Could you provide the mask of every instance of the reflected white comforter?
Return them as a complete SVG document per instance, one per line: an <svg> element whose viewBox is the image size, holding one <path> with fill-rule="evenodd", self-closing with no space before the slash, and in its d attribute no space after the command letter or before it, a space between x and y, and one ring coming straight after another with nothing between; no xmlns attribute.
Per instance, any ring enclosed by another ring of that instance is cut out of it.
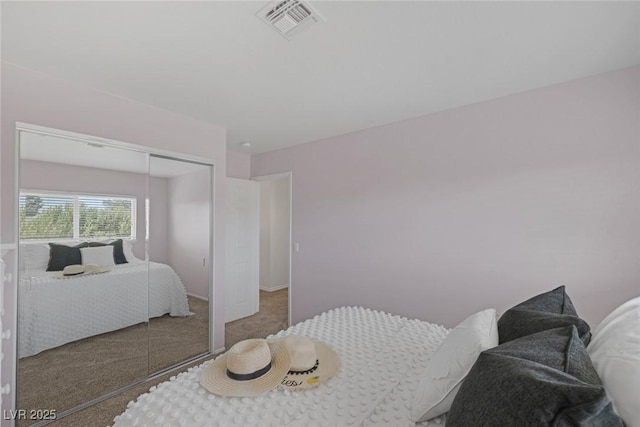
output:
<svg viewBox="0 0 640 427"><path fill-rule="evenodd" d="M129 404L126 411L115 418L115 427L144 426L240 426L301 426L413 426L409 416L415 390L428 360L449 332L445 327L418 320L412 320L359 307L344 307L327 312L277 333L278 337L294 334L301 334L325 341L335 349L340 359L340 371L336 376L315 388L303 391L274 390L256 398L224 398L209 393L199 385L200 372L211 360L159 385ZM439 418L430 423L442 425L444 420Z"/></svg>
<svg viewBox="0 0 640 427"><path fill-rule="evenodd" d="M111 267L109 272L91 275L61 278L61 272L25 271L19 284L18 357L24 357L77 340L131 326L168 313L172 316L185 316L190 314L185 288L175 271L168 265L151 262L148 267L146 263L129 263Z"/></svg>

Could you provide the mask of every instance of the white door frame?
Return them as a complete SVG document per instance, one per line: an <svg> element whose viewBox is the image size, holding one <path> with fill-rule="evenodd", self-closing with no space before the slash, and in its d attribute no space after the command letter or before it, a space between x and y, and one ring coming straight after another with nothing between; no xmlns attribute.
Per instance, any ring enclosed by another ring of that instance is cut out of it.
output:
<svg viewBox="0 0 640 427"><path fill-rule="evenodd" d="M293 283L292 274L292 249L293 245L292 234L293 210L293 173L290 171L286 172L266 175L257 176L253 176L249 179L256 181L273 181L285 179L288 179L289 185L289 267L288 306L288 326L291 326L292 322L291 315L292 317L292 287Z"/></svg>

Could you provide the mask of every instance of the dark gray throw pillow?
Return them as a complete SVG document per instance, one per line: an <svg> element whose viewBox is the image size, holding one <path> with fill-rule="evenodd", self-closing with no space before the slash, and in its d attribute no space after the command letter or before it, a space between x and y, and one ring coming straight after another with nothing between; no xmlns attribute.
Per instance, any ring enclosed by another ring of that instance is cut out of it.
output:
<svg viewBox="0 0 640 427"><path fill-rule="evenodd" d="M108 244L109 245L114 246L114 253L113 251L114 259L114 264L123 264L128 262L124 254L123 249L123 239L118 239ZM93 247L106 246L107 244L99 242L88 242L89 247Z"/></svg>
<svg viewBox="0 0 640 427"><path fill-rule="evenodd" d="M89 246L84 242L75 246L71 246L52 243L49 243L50 248L49 255L50 253L47 271L62 271L67 265L82 264L81 254L80 249Z"/></svg>
<svg viewBox="0 0 640 427"><path fill-rule="evenodd" d="M570 298L566 293L564 285L553 290L533 297L507 310L500 318L498 322L499 340L500 344L531 334L550 329L575 325L585 346L589 344L591 337L590 327L587 322L579 317Z"/></svg>
<svg viewBox="0 0 640 427"><path fill-rule="evenodd" d="M482 352L462 384L453 402L446 421L447 427L485 426L490 427L519 426L554 426L558 427L581 426L624 427L623 422L615 412L612 403L603 387L575 326L570 326L540 332L517 339Z"/></svg>

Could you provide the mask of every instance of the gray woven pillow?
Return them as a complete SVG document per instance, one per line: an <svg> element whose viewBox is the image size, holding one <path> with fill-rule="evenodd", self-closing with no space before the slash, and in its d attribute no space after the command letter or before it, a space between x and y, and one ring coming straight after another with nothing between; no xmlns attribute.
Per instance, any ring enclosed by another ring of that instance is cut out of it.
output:
<svg viewBox="0 0 640 427"><path fill-rule="evenodd" d="M531 334L550 329L575 325L584 344L588 345L591 337L590 328L587 322L578 316L571 300L565 291L565 287L561 286L553 290L533 297L521 303L506 311L500 318L498 322L499 340L500 344Z"/></svg>
<svg viewBox="0 0 640 427"><path fill-rule="evenodd" d="M623 427L623 422L615 412L612 404L596 372L574 325L545 331L523 337L485 351L480 355L461 386L447 417L447 427L468 426L500 427L509 426L555 426L559 427L580 426Z"/></svg>

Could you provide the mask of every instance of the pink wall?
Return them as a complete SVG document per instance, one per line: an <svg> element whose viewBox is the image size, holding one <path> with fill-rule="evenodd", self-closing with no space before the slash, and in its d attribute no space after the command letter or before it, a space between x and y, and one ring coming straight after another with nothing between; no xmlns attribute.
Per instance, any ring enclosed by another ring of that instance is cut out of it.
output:
<svg viewBox="0 0 640 427"><path fill-rule="evenodd" d="M210 177L209 170L205 170L169 179L169 213L168 220L169 230L168 234L169 262L181 278L188 293L205 298L209 298L209 288L208 263L203 263L203 259L209 259L209 230L206 225L210 211L209 207Z"/></svg>
<svg viewBox="0 0 640 427"><path fill-rule="evenodd" d="M246 153L230 150L228 150L227 153L226 164L227 170L227 177L243 179L250 179L251 175L251 156Z"/></svg>
<svg viewBox="0 0 640 427"><path fill-rule="evenodd" d="M2 62L1 81L1 159L0 172L1 176L2 210L0 229L0 244L15 244L16 238L13 227L15 209L11 196L14 191L14 167L15 125L18 121L117 140L211 159L215 164L215 183L223 183L226 175L226 134L223 128L195 120L164 110L9 64ZM221 348L224 344L224 184L217 184L215 190L215 291L214 300L215 348ZM15 283L5 291L5 307L4 326L16 330L12 323L15 301ZM2 366L3 383L12 377L15 367L13 357L5 357ZM4 355L12 355L11 343L5 342ZM8 396L3 402L3 409L8 409L11 400ZM7 259L14 259L13 253L7 253Z"/></svg>
<svg viewBox="0 0 640 427"><path fill-rule="evenodd" d="M147 175L109 170L30 160L21 160L20 169L20 178L21 188L32 190L41 190L119 195L137 197L137 228L136 243L133 249L136 256L141 259L145 259L145 201L147 190ZM153 204L150 214L150 231L154 244L149 247L149 256L152 261L168 263L167 237L168 221L167 178L150 177L149 182L150 199Z"/></svg>
<svg viewBox="0 0 640 427"><path fill-rule="evenodd" d="M252 157L251 170L253 176L293 171L293 242L299 242L299 252L293 252L291 296L294 322L336 306L361 305L453 326L471 313L490 306L501 311L537 293L565 284L580 314L594 324L621 302L640 294L640 66L628 69L592 77L264 154Z"/></svg>
<svg viewBox="0 0 640 427"><path fill-rule="evenodd" d="M168 230L169 224L169 209L168 178L150 177L149 184L150 210L149 208L149 239L148 252L150 261L170 264L169 253L169 234ZM144 213L144 204L138 204L138 211L142 210ZM144 234L139 238L139 242L144 242ZM137 234L140 236L140 229Z"/></svg>

